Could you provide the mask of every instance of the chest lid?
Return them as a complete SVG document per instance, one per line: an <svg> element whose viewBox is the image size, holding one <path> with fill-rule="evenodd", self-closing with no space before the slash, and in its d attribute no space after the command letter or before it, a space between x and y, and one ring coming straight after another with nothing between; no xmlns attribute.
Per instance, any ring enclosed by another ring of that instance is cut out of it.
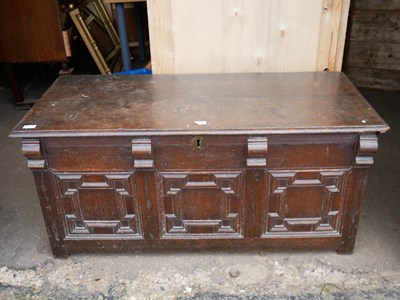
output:
<svg viewBox="0 0 400 300"><path fill-rule="evenodd" d="M292 133L385 132L390 128L372 108L343 73L322 72L318 73L283 73L237 74L165 75L82 75L60 77L56 81L14 129L10 136L16 137L114 136L218 134L277 134Z"/></svg>

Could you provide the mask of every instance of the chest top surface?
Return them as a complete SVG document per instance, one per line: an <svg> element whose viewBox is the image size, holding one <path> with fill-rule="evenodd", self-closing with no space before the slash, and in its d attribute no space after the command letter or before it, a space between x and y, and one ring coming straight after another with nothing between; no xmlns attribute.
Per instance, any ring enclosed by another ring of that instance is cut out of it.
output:
<svg viewBox="0 0 400 300"><path fill-rule="evenodd" d="M317 73L215 74L199 75L116 75L103 76L99 75L69 76L60 77L17 125L10 136L17 137L108 136L143 135L206 134L271 134L288 133L385 132L390 128L372 108L343 73Z"/></svg>

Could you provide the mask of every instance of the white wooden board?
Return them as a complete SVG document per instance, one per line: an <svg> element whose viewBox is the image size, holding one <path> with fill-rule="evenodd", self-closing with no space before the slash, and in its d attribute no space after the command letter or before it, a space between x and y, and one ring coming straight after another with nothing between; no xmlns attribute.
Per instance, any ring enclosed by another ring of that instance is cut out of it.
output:
<svg viewBox="0 0 400 300"><path fill-rule="evenodd" d="M148 7L151 51L153 72L158 74L173 73L222 73L245 72L279 72L322 71L326 69L339 71L341 67L349 4L349 0L147 0Z"/></svg>

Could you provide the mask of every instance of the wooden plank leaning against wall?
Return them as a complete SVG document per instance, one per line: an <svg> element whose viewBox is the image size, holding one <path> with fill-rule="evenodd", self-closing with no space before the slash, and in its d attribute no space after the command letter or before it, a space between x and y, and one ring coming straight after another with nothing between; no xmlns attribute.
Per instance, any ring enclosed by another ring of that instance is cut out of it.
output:
<svg viewBox="0 0 400 300"><path fill-rule="evenodd" d="M358 87L373 88L390 91L400 91L400 0L355 0L352 7L351 24L349 31L349 40L346 51L347 54L344 65L344 71Z"/></svg>
<svg viewBox="0 0 400 300"><path fill-rule="evenodd" d="M295 72L306 71L341 70L350 0L231 0L166 0L162 1L147 0L148 8L152 63L153 72L158 74L173 73L223 73L246 72Z"/></svg>

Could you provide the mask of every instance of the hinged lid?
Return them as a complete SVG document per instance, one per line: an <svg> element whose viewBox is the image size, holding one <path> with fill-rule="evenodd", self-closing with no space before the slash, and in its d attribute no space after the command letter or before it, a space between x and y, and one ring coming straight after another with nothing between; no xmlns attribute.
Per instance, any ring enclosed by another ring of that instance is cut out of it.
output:
<svg viewBox="0 0 400 300"><path fill-rule="evenodd" d="M250 74L175 75L100 76L94 75L60 77L16 127L10 136L15 137L110 136L144 135L209 134L280 134L293 133L386 132L389 128L343 73L320 72L322 73L274 73Z"/></svg>

